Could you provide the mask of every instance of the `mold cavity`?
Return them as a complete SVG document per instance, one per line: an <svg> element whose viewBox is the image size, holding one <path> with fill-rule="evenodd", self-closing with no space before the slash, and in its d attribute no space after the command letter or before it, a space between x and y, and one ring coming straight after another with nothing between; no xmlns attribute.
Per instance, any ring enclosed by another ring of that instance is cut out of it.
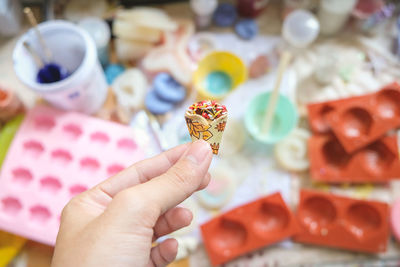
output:
<svg viewBox="0 0 400 267"><path fill-rule="evenodd" d="M123 166L118 164L113 164L115 165L112 165L107 168L107 172L109 176L115 175L116 174L123 170L124 168Z"/></svg>
<svg viewBox="0 0 400 267"><path fill-rule="evenodd" d="M33 157L38 157L44 150L44 149L43 145L39 142L33 140L25 142L23 146L25 151L27 154L32 156Z"/></svg>
<svg viewBox="0 0 400 267"><path fill-rule="evenodd" d="M321 132L322 133L328 132L330 130L330 126L328 122L326 120L326 115L330 112L334 110L335 109L331 106L329 105L325 105L321 108L320 113L320 117L317 121L316 125L317 131Z"/></svg>
<svg viewBox="0 0 400 267"><path fill-rule="evenodd" d="M12 197L9 197L2 199L2 209L6 214L14 216L18 214L18 213L22 208L22 206L20 202L17 198Z"/></svg>
<svg viewBox="0 0 400 267"><path fill-rule="evenodd" d="M361 239L366 238L369 233L371 233L379 228L381 224L381 218L379 213L376 209L369 205L362 203L356 203L351 206L347 211L346 218L347 224L350 231L352 233L358 238Z"/></svg>
<svg viewBox="0 0 400 267"><path fill-rule="evenodd" d="M87 157L81 160L80 163L82 169L91 172L93 172L99 169L100 165L98 161L96 159Z"/></svg>
<svg viewBox="0 0 400 267"><path fill-rule="evenodd" d="M323 197L315 196L317 197L312 197L308 199L304 202L300 211L299 212L299 217L303 225L305 225L311 233L315 234L324 232L324 229L332 223L336 218L336 210L333 204L327 199Z"/></svg>
<svg viewBox="0 0 400 267"><path fill-rule="evenodd" d="M386 89L378 93L377 98L378 112L380 116L384 118L388 118L399 117L400 115L400 92L396 90L390 89Z"/></svg>
<svg viewBox="0 0 400 267"><path fill-rule="evenodd" d="M51 215L50 211L45 206L39 205L37 205L30 208L30 217L33 222L40 223L44 223L50 219Z"/></svg>
<svg viewBox="0 0 400 267"><path fill-rule="evenodd" d="M52 117L43 115L44 116L40 116L36 117L34 122L35 126L36 129L42 131L50 131L55 125L55 121Z"/></svg>
<svg viewBox="0 0 400 267"><path fill-rule="evenodd" d="M71 154L67 151L62 149L56 149L58 150L54 150L51 154L53 161L59 164L64 165L68 164L72 159L72 158Z"/></svg>
<svg viewBox="0 0 400 267"><path fill-rule="evenodd" d="M30 183L33 178L33 177L31 173L28 169L22 168L17 168L12 171L13 177L13 181L17 183L18 184L25 186Z"/></svg>
<svg viewBox="0 0 400 267"><path fill-rule="evenodd" d="M66 125L63 128L63 130L67 137L69 137L71 139L75 139L79 138L79 137L82 133L82 131L79 125L71 123Z"/></svg>
<svg viewBox="0 0 400 267"><path fill-rule="evenodd" d="M350 156L344 149L340 143L335 139L331 139L324 144L322 150L325 161L332 167L337 168L345 167L350 159Z"/></svg>
<svg viewBox="0 0 400 267"><path fill-rule="evenodd" d="M343 116L341 125L343 133L348 137L354 138L368 134L370 129L372 125L372 118L368 111L364 109L356 107L357 108L352 108L346 111Z"/></svg>
<svg viewBox="0 0 400 267"><path fill-rule="evenodd" d="M91 133L90 139L94 142L99 144L103 144L104 145L108 143L110 139L109 139L108 135L102 132L96 132L92 134Z"/></svg>
<svg viewBox="0 0 400 267"><path fill-rule="evenodd" d="M40 181L40 186L43 191L46 192L53 194L55 194L59 192L62 186L58 179L56 177L50 176L49 176L42 178Z"/></svg>
<svg viewBox="0 0 400 267"><path fill-rule="evenodd" d="M227 219L222 219L218 225L214 230L214 234L211 243L213 250L221 253L225 255L229 255L231 250L238 248L244 245L246 241L247 234L245 229L243 225L237 222Z"/></svg>
<svg viewBox="0 0 400 267"><path fill-rule="evenodd" d="M286 210L280 206L275 204L263 203L258 211L257 215L253 218L253 226L254 230L262 235L268 234L266 236L273 231L278 231L283 229L287 226L289 222L289 218Z"/></svg>
<svg viewBox="0 0 400 267"><path fill-rule="evenodd" d="M362 166L365 170L374 175L378 175L382 173L387 170L395 158L395 156L384 144L380 142L376 142L369 146L364 150L360 152L362 155Z"/></svg>
<svg viewBox="0 0 400 267"><path fill-rule="evenodd" d="M79 194L87 190L88 188L86 186L79 184L75 184L77 185L74 185L69 188L69 193L70 191L71 196L74 196Z"/></svg>
<svg viewBox="0 0 400 267"><path fill-rule="evenodd" d="M137 144L131 139L127 138L122 138L124 139L120 139L117 144L118 148L131 151L137 148Z"/></svg>

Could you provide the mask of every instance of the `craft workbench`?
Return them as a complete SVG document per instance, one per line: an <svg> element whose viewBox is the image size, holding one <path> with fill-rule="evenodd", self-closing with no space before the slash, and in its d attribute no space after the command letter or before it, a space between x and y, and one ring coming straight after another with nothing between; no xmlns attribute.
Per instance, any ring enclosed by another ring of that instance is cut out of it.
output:
<svg viewBox="0 0 400 267"><path fill-rule="evenodd" d="M306 125L306 103L313 101L323 101L373 92L390 82L400 79L399 62L389 55L389 42L382 36L391 32L389 24L380 33L373 37L368 37L345 32L332 38L319 38L312 46L301 52L295 54L294 61L286 78L287 92L288 96L296 102L300 111L302 125ZM273 245L237 259L224 266L307 266L320 266L324 263L332 263L328 266L342 266L346 263L352 266L365 261L375 262L377 266L396 266L400 264L400 248L396 240L390 240L387 252L375 255L370 255L295 243L288 241ZM315 188L320 190L363 199L373 199L391 203L400 196L400 181L392 181L386 185L378 186L369 184L332 186L325 184L311 183L307 173L301 174L274 172L276 162L272 161L264 168L259 168L260 175L265 181L265 192L272 192L275 184L270 178L278 179L282 178L287 183L276 188L287 188L283 194L289 206L293 208L297 206L300 188ZM386 61L380 66L380 75L374 75L373 71L355 67L352 81L353 85L345 84L338 79L328 86L321 88L312 83L309 78L318 59L318 53L320 49L334 49L336 54L352 56L356 53L373 53ZM18 36L12 39L0 39L0 84L12 89L28 107L33 107L37 100L35 94L21 83L16 76L13 69L12 52ZM281 11L274 1L257 19L260 29L260 35L274 37L281 35ZM48 247L29 241L20 255L28 262L28 266L49 266L52 249ZM172 264L172 266L185 266L204 267L210 265L204 248L201 244L198 249L188 258ZM191 19L191 13L188 4L184 3L163 5L162 8L173 18L177 17ZM246 96L249 88L257 92L259 84L265 82L272 85L272 76L264 79L258 83L251 82L241 87L231 96L225 100L229 103L236 103L242 95ZM212 27L209 32L225 34L233 30ZM254 161L249 164L263 165L262 161ZM234 203L229 207L235 207Z"/></svg>

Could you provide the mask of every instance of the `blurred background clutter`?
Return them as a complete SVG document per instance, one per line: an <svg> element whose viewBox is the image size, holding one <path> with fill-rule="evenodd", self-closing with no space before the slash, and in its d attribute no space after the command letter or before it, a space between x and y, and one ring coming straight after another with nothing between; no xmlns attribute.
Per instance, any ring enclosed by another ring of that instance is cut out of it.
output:
<svg viewBox="0 0 400 267"><path fill-rule="evenodd" d="M398 141L400 118L400 2L395 0L180 0L1 0L0 5L0 266L27 267L49 266L59 226L61 210L71 198L138 161L191 140L184 117L186 109L194 102L205 100L217 101L226 106L229 115L221 144L212 148L220 153L214 156L210 171L212 178L208 187L184 201L182 205L192 210L194 217L192 225L171 234L179 243L177 260L170 266L400 266L400 165Z"/></svg>

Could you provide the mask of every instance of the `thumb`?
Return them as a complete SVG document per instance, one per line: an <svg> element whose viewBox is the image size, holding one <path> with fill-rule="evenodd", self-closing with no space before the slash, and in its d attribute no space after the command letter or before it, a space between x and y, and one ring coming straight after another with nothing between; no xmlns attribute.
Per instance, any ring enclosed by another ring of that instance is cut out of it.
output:
<svg viewBox="0 0 400 267"><path fill-rule="evenodd" d="M119 194L124 195L121 199L124 203L121 205L135 213L139 212L137 208L144 207L148 207L144 212L150 212L156 218L168 210L174 207L183 201L196 191L198 190L203 180L207 174L212 158L212 152L209 144L202 140L200 140L191 144L189 148L175 164L168 171L161 175L152 179L145 183L129 188L119 193L114 200L118 199ZM127 216L132 216L132 212L131 214Z"/></svg>

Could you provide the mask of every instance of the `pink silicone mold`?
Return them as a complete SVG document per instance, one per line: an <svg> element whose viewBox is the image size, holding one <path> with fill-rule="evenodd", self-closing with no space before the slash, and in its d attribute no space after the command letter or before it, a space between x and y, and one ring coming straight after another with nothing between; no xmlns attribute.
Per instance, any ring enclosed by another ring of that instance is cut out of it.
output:
<svg viewBox="0 0 400 267"><path fill-rule="evenodd" d="M64 206L71 198L104 180L145 157L144 146L135 137L135 131L129 127L76 113L63 112L49 107L39 106L30 111L27 115L9 150L0 175L0 229L46 244L54 245L60 222L59 217Z"/></svg>

